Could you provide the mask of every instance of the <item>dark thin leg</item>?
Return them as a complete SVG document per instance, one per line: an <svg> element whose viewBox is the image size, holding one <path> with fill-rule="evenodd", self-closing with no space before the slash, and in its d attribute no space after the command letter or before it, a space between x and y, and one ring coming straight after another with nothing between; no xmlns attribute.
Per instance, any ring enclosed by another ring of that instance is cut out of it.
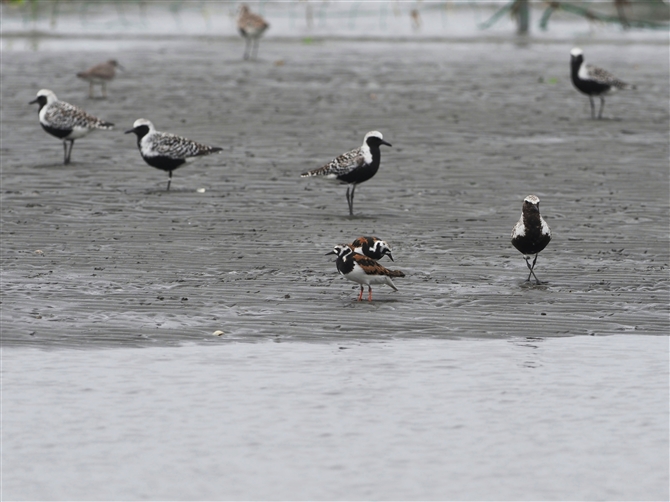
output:
<svg viewBox="0 0 670 502"><path fill-rule="evenodd" d="M68 164L67 147L67 142L65 141L63 141L64 153L64 164Z"/></svg>
<svg viewBox="0 0 670 502"><path fill-rule="evenodd" d="M73 148L74 140L69 140L70 144L69 150L67 147L67 143L63 141L64 147L64 151L65 155L64 164L68 164L70 163L72 148Z"/></svg>
<svg viewBox="0 0 670 502"><path fill-rule="evenodd" d="M595 108L593 100L593 98L590 94L588 97L589 97L591 109L591 118L594 119L595 119Z"/></svg>
<svg viewBox="0 0 670 502"><path fill-rule="evenodd" d="M531 281L530 280L531 275L535 278L536 282L537 285L541 284L541 283L535 274L533 270L537 260L538 255L536 254L533 261L532 266L529 262L529 258L525 256L526 263L530 271L529 275L526 281L527 282Z"/></svg>
<svg viewBox="0 0 670 502"><path fill-rule="evenodd" d="M169 171L169 179L167 187L167 191L171 190L170 189L171 180L172 176L172 171Z"/></svg>
<svg viewBox="0 0 670 502"><path fill-rule="evenodd" d="M369 294L368 297L368 301L371 302L372 300L372 292L371 287L372 286L368 285Z"/></svg>
<svg viewBox="0 0 670 502"><path fill-rule="evenodd" d="M351 185L348 185L346 195L348 205L349 209L350 215L353 215L353 210L352 201L350 197L350 191Z"/></svg>
<svg viewBox="0 0 670 502"><path fill-rule="evenodd" d="M605 103L604 97L601 94L600 98L601 102L600 110L598 115L598 119L601 119Z"/></svg>
<svg viewBox="0 0 670 502"><path fill-rule="evenodd" d="M362 284L360 287L360 292L357 301L361 301L363 296L364 288Z"/></svg>
<svg viewBox="0 0 670 502"><path fill-rule="evenodd" d="M348 196L349 205L350 215L353 216L354 196L355 189L357 185L355 184L352 185L352 186L350 198Z"/></svg>

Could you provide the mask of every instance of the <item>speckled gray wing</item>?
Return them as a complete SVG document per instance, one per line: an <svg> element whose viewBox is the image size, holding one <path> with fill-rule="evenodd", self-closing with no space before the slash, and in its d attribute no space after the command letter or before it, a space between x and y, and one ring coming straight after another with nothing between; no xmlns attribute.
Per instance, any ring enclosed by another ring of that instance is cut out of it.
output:
<svg viewBox="0 0 670 502"><path fill-rule="evenodd" d="M183 159L191 157L202 156L221 151L223 148L209 146L181 137L168 133L157 132L149 138L150 144L150 150L143 153L150 156L164 156L176 159Z"/></svg>
<svg viewBox="0 0 670 502"><path fill-rule="evenodd" d="M587 64L586 67L589 78L594 81L598 83L612 86L617 88L624 89L631 86L626 83L620 80L613 75L609 72L601 68Z"/></svg>
<svg viewBox="0 0 670 502"><path fill-rule="evenodd" d="M64 130L77 128L100 129L113 129L113 124L102 120L87 113L83 110L65 102L58 101L49 105L44 115L44 121L51 127Z"/></svg>
<svg viewBox="0 0 670 502"><path fill-rule="evenodd" d="M327 164L317 169L303 173L300 177L320 176L339 177L347 174L364 165L364 159L360 147L343 154L339 156Z"/></svg>

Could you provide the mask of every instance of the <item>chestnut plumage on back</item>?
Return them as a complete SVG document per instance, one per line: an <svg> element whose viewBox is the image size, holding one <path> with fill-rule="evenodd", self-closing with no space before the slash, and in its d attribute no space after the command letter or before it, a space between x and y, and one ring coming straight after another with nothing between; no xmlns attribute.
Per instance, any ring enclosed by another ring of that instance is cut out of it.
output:
<svg viewBox="0 0 670 502"><path fill-rule="evenodd" d="M385 256L388 256L391 261L394 261L392 255L392 251L389 245L384 241L374 236L361 236L354 240L350 245L354 252L364 255L375 260L379 260Z"/></svg>
<svg viewBox="0 0 670 502"><path fill-rule="evenodd" d="M326 254L333 254L337 255L336 265L339 273L349 280L360 284L360 292L357 301L361 301L364 289L364 285L368 285L368 301L372 301L372 297L371 284L385 284L391 287L394 291L398 291L392 280L395 277L405 277L405 274L399 270L390 270L384 267L371 258L355 252L351 245L345 244L341 245L336 245L332 251Z"/></svg>

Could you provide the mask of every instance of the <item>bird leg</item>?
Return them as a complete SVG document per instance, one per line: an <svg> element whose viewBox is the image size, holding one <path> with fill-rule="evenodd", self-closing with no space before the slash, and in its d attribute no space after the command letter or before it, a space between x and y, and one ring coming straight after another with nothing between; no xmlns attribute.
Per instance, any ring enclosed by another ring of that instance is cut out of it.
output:
<svg viewBox="0 0 670 502"><path fill-rule="evenodd" d="M531 274L534 278L535 276L536 284L541 284L541 283L535 274L533 270L537 260L538 255L536 253L532 264L532 266L529 262L529 257L525 257L526 263L530 271L527 279L526 282L530 281Z"/></svg>
<svg viewBox="0 0 670 502"><path fill-rule="evenodd" d="M363 296L364 288L362 284L360 287L360 292L357 301L361 301Z"/></svg>
<svg viewBox="0 0 670 502"><path fill-rule="evenodd" d="M590 101L591 111L591 118L594 119L595 119L595 108L593 98L591 95L588 95Z"/></svg>
<svg viewBox="0 0 670 502"><path fill-rule="evenodd" d="M369 294L368 297L368 301L371 302L372 300L372 292L371 287L372 286L368 285Z"/></svg>
<svg viewBox="0 0 670 502"><path fill-rule="evenodd" d="M67 143L65 141L63 142L64 148L64 164L69 164L70 162L72 147L73 149L74 140L69 140L70 142L70 146L69 150L67 147Z"/></svg>
<svg viewBox="0 0 670 502"><path fill-rule="evenodd" d="M253 53L252 55L252 59L257 59L258 48L259 44L259 38L257 38L253 40L252 49Z"/></svg>
<svg viewBox="0 0 670 502"><path fill-rule="evenodd" d="M354 184L353 185L351 193L351 202L350 213L353 217L354 196L355 189L357 185L355 184Z"/></svg>
<svg viewBox="0 0 670 502"><path fill-rule="evenodd" d="M169 174L169 178L167 188L166 192L167 191L171 190L170 189L171 180L172 176L172 172L170 169Z"/></svg>
<svg viewBox="0 0 670 502"><path fill-rule="evenodd" d="M598 115L598 119L602 119L602 115L605 103L604 97L601 94L600 98L601 102L600 110Z"/></svg>
<svg viewBox="0 0 670 502"><path fill-rule="evenodd" d="M349 209L350 215L353 215L353 204L350 195L350 191L351 185L348 185L346 195L348 205Z"/></svg>
<svg viewBox="0 0 670 502"><path fill-rule="evenodd" d="M250 55L250 45L251 41L249 37L245 37L245 50L243 59L246 60L248 60Z"/></svg>

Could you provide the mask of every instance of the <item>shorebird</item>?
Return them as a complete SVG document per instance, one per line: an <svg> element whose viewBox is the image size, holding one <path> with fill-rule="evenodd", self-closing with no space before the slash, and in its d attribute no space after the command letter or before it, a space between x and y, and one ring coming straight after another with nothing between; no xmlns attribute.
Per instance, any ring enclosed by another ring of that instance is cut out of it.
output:
<svg viewBox="0 0 670 502"><path fill-rule="evenodd" d="M361 147L342 154L327 164L317 169L303 173L300 177L323 176L329 180L348 185L346 195L349 208L349 214L353 215L354 192L357 185L371 179L377 172L380 165L380 145L393 146L384 140L382 134L377 131L370 131L365 136Z"/></svg>
<svg viewBox="0 0 670 502"><path fill-rule="evenodd" d="M104 63L93 66L85 71L77 73L76 76L84 80L89 82L89 98L94 98L94 85L100 85L103 99L107 97L106 84L114 79L116 74L116 68L123 69L123 68L116 60L112 59Z"/></svg>
<svg viewBox="0 0 670 502"><path fill-rule="evenodd" d="M74 141L85 136L94 129L112 129L114 124L104 121L89 114L79 108L64 101L60 101L52 91L47 89L42 89L37 94L37 98L28 104L39 103L38 115L41 126L45 131L63 142L64 152L64 164L69 164ZM69 149L66 142L70 143Z"/></svg>
<svg viewBox="0 0 670 502"><path fill-rule="evenodd" d="M604 95L619 89L635 89L635 86L626 83L618 79L605 70L585 63L582 49L574 48L571 51L571 77L573 85L581 92L585 94L589 97L591 109L591 118L595 120L595 107L593 97L596 96L600 98L601 104L597 119L601 119L605 103Z"/></svg>
<svg viewBox="0 0 670 502"><path fill-rule="evenodd" d="M367 237L365 235L354 240L350 245L354 252L360 254L364 255L375 260L380 260L384 255L388 256L391 261L393 261L392 252L390 246L385 241L373 236Z"/></svg>
<svg viewBox="0 0 670 502"><path fill-rule="evenodd" d="M126 134L131 133L136 134L138 147L145 162L151 166L169 173L167 188L169 192L172 176L172 171L176 169L192 159L221 151L223 148L209 146L181 137L168 133L157 131L149 120L141 118L135 121L132 129L125 131Z"/></svg>
<svg viewBox="0 0 670 502"><path fill-rule="evenodd" d="M551 233L549 227L540 214L539 205L540 199L534 195L529 195L524 199L521 217L514 227L511 237L513 246L523 254L527 265L530 271L526 282L530 281L531 275L535 278L537 284L541 284L534 272L534 267L536 263L538 254L547 246L551 239ZM530 255L535 255L532 265L529 263Z"/></svg>
<svg viewBox="0 0 670 502"><path fill-rule="evenodd" d="M337 255L336 264L339 273L347 279L360 284L360 292L358 297L358 301L362 300L364 289L364 285L368 285L368 301L372 301L372 294L371 285L375 284L385 284L391 287L394 291L398 291L392 280L393 277L405 277L404 272L397 270L391 270L387 269L372 259L361 254L355 253L350 245L336 245L332 251L326 254L328 255L333 254Z"/></svg>
<svg viewBox="0 0 670 502"><path fill-rule="evenodd" d="M240 33L245 39L245 45L244 60L251 58L256 60L260 38L270 25L259 15L251 12L247 5L240 5L240 11L237 22L237 26Z"/></svg>

